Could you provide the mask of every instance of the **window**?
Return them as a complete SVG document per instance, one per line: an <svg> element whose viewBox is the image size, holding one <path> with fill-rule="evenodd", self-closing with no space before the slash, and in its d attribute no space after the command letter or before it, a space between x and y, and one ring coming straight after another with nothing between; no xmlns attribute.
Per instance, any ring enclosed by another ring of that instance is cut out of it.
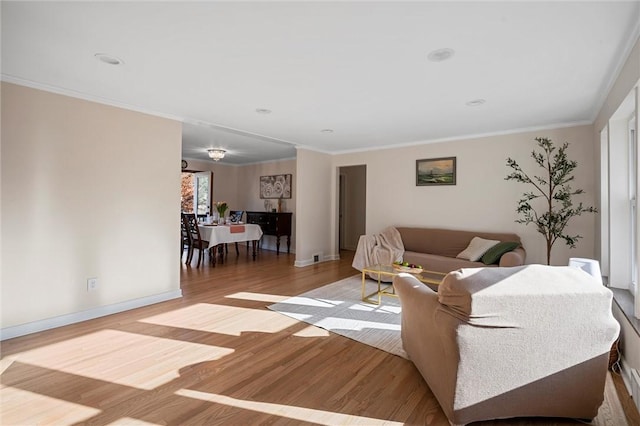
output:
<svg viewBox="0 0 640 426"><path fill-rule="evenodd" d="M637 167L638 161L638 154L636 134L636 118L634 113L628 120L627 130L629 149L629 197L631 229L631 242L630 246L631 254L631 281L629 285L629 290L635 295L637 295L638 281L638 231L637 227L638 223L637 216L637 193L638 171Z"/></svg>
<svg viewBox="0 0 640 426"><path fill-rule="evenodd" d="M636 87L627 97L610 119L606 127L602 132L600 144L600 170L601 176L600 195L601 227L600 237L601 242L600 249L603 274L608 276L607 282L610 287L627 290L635 297L635 316L640 318L640 303L638 279L640 266L638 259L640 257L638 240L640 236L638 229L640 223L637 202L638 186L638 137L637 133L638 109L637 104L638 90Z"/></svg>
<svg viewBox="0 0 640 426"><path fill-rule="evenodd" d="M638 109L637 105L638 89L634 88L610 119L607 125L601 134L600 165L601 178L600 197L600 229L601 261L603 274L607 276L608 286L629 291L635 299L635 316L640 318L639 276L640 272L639 233L640 214L637 204L639 185L638 165L639 155L637 135Z"/></svg>
<svg viewBox="0 0 640 426"><path fill-rule="evenodd" d="M194 212L198 215L205 216L211 213L212 199L212 184L213 172L182 172L181 193L181 211L188 213Z"/></svg>

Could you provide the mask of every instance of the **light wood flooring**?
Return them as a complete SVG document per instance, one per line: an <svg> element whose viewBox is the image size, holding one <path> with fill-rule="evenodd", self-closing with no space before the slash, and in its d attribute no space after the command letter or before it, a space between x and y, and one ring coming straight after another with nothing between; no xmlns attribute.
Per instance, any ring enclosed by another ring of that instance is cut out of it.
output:
<svg viewBox="0 0 640 426"><path fill-rule="evenodd" d="M7 341L2 343L0 425L56 424L135 425L165 424L178 425L328 424L407 424L448 425L446 418L428 387L410 361L291 319L266 309L269 304L355 274L350 265L352 253L342 253L343 259L302 268L293 268L294 256L262 250L254 263L242 248L240 256L232 254L225 263L212 268L207 261L201 268L181 266L183 298ZM640 423L618 378L609 376L604 402L593 425L636 425ZM482 425L554 425L581 424L576 421L561 419L512 419L478 423ZM628 420L623 405L628 407Z"/></svg>

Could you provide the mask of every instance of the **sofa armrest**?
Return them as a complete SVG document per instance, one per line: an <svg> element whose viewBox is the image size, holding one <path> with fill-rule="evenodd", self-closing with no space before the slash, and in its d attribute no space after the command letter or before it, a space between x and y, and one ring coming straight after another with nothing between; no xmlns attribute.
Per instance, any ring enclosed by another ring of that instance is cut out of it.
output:
<svg viewBox="0 0 640 426"><path fill-rule="evenodd" d="M519 247L511 251L506 253L500 258L499 265L501 267L507 267L520 266L525 264L526 253L523 247Z"/></svg>
<svg viewBox="0 0 640 426"><path fill-rule="evenodd" d="M456 341L456 330L461 321L451 314L439 302L437 293L411 275L402 273L395 277L393 281L396 292L399 296L402 308L401 314L402 318L401 335L404 349L411 360L425 379L438 399L445 413L452 416L453 410L452 402L455 392L456 374L459 358L459 351Z"/></svg>

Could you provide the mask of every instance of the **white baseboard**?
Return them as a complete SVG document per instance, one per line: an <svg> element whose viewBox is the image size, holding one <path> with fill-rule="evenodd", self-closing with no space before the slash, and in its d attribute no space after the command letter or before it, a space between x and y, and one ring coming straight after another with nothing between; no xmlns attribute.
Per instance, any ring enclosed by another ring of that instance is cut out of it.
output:
<svg viewBox="0 0 640 426"><path fill-rule="evenodd" d="M109 305L101 306L84 311L64 315L19 325L0 329L0 341L46 330L76 323L108 315L162 302L182 297L182 290L176 290L168 292L127 301Z"/></svg>
<svg viewBox="0 0 640 426"><path fill-rule="evenodd" d="M640 379L638 376L638 371L633 369L628 363L622 355L621 358L621 371L620 373L627 391L632 397L639 411L640 411Z"/></svg>
<svg viewBox="0 0 640 426"><path fill-rule="evenodd" d="M632 390L631 395L634 403L635 403L636 408L640 413L640 374L637 370L633 369L631 372L631 384Z"/></svg>
<svg viewBox="0 0 640 426"><path fill-rule="evenodd" d="M330 255L324 256L320 255L318 261L314 261L314 259L313 258L304 260L297 260L294 262L294 266L299 267L304 267L308 266L322 262L331 261L340 259L340 255Z"/></svg>

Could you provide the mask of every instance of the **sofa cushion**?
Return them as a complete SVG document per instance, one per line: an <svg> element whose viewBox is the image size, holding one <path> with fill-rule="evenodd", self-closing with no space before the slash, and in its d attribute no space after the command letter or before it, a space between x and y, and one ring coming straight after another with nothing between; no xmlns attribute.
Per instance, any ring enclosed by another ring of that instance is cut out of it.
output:
<svg viewBox="0 0 640 426"><path fill-rule="evenodd" d="M462 268L496 267L498 265L486 265L481 262L473 262L463 259L456 258L425 253L406 251L404 254L403 260L413 264L420 265L426 270L445 273Z"/></svg>
<svg viewBox="0 0 640 426"><path fill-rule="evenodd" d="M490 264L498 263L502 255L515 249L521 245L517 242L500 242L500 243L492 247L482 256L481 261L485 264L489 265Z"/></svg>
<svg viewBox="0 0 640 426"><path fill-rule="evenodd" d="M480 260L483 255L492 247L500 243L500 241L496 240L489 240L478 237L474 237L466 248L455 257L465 259L472 261L476 261Z"/></svg>
<svg viewBox="0 0 640 426"><path fill-rule="evenodd" d="M520 242L520 236L510 233L497 233L455 230L432 228L406 227L398 227L397 229L401 236L405 251L434 254L454 258L468 246L473 237L502 241L511 241Z"/></svg>

